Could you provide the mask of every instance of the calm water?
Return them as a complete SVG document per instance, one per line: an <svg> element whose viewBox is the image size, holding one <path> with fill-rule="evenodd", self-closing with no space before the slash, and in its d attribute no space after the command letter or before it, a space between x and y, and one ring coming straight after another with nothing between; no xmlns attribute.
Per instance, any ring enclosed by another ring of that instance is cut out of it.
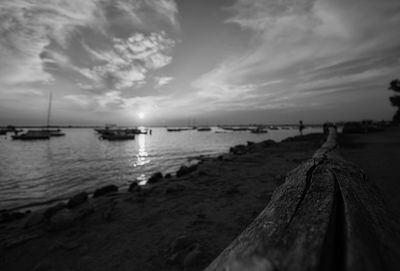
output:
<svg viewBox="0 0 400 271"><path fill-rule="evenodd" d="M252 141L257 142L269 139L279 141L287 137L297 135L298 130L273 130L266 134L253 134L249 132L231 132L223 133L190 131L174 132L167 132L165 128L153 128L153 135L139 135L134 140L111 142L98 139L98 135L91 129L63 129L67 136L44 141L35 141L27 142L11 140L10 136L0 136L0 210L64 199L80 191L93 192L95 188L112 183L124 188L137 179L145 181L153 172L173 173L183 164L201 155L215 155L228 151L231 146ZM320 132L320 129L308 128L304 133Z"/></svg>

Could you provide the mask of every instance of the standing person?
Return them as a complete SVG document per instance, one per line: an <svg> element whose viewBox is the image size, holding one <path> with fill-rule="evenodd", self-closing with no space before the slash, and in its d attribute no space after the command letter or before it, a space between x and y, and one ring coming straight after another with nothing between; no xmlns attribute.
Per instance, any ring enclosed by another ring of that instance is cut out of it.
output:
<svg viewBox="0 0 400 271"><path fill-rule="evenodd" d="M329 133L329 126L328 122L325 122L323 125L323 132L326 137Z"/></svg>
<svg viewBox="0 0 400 271"><path fill-rule="evenodd" d="M303 135L303 130L305 127L302 120L300 120L299 123L299 129L300 135Z"/></svg>

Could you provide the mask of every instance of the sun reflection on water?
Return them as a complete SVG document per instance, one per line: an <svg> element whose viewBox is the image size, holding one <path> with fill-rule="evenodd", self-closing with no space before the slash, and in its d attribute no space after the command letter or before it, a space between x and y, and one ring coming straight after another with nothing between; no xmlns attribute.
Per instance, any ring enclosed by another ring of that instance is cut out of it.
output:
<svg viewBox="0 0 400 271"><path fill-rule="evenodd" d="M146 150L146 139L144 134L140 134L139 136L138 134L138 142L139 148L138 153L136 156L137 159L135 163L134 164L135 167L140 166L142 166L148 164L150 161L150 159L148 159L148 154Z"/></svg>

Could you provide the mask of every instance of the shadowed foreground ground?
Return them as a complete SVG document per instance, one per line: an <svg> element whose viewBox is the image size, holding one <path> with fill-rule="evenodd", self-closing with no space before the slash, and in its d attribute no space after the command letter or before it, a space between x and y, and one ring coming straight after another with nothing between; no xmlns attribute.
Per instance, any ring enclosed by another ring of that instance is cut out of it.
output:
<svg viewBox="0 0 400 271"><path fill-rule="evenodd" d="M396 214L397 218L400 218L400 158L400 127L389 128L382 132L366 134L340 135L338 143L341 147L340 151L344 159L354 163L364 170L367 176L379 189L384 199Z"/></svg>
<svg viewBox="0 0 400 271"><path fill-rule="evenodd" d="M164 180L148 187L144 190L131 193L123 191L98 198L85 203L74 210L63 209L50 219L43 219L42 213L36 212L16 221L0 224L0 270L167 270L202 270L238 235L244 230L267 204L273 191L282 181L284 175L303 161L309 159L324 141L323 135L307 135L287 142L276 144L269 142L260 143L239 149L237 154L227 154L218 158L204 159L194 172L179 178ZM60 223L53 223L53 217L58 217ZM72 221L66 219L72 214L76 218ZM188 249L192 255L188 257Z"/></svg>

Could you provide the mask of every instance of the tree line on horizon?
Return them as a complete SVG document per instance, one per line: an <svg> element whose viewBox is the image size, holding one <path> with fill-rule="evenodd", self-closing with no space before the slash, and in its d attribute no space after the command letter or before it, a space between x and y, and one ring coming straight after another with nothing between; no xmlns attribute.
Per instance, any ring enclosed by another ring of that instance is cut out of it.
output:
<svg viewBox="0 0 400 271"><path fill-rule="evenodd" d="M400 95L395 94L389 98L392 105L392 106L397 107L397 110L394 115L392 120L393 124L400 124ZM398 93L400 93L400 80L398 79L396 79L391 81L388 89Z"/></svg>

